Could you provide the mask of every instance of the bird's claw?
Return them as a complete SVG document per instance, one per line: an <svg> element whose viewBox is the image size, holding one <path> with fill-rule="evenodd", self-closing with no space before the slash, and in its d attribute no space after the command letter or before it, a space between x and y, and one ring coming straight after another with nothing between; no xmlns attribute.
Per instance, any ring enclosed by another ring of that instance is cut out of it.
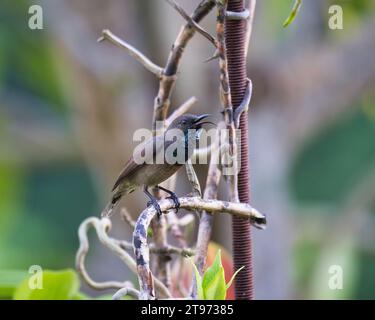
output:
<svg viewBox="0 0 375 320"><path fill-rule="evenodd" d="M153 200L148 201L147 203L147 207L153 206L156 211L158 219L160 219L160 218L162 214L162 212L160 206L157 201L153 199Z"/></svg>
<svg viewBox="0 0 375 320"><path fill-rule="evenodd" d="M168 199L172 199L173 203L174 201L175 207L176 212L177 214L180 208L180 203L178 198L176 194L172 193L169 197L166 198Z"/></svg>

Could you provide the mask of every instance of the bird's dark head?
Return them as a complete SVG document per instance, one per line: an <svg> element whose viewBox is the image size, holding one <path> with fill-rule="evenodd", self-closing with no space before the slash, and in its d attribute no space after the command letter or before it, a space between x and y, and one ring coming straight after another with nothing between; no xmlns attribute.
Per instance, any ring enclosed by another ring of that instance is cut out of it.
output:
<svg viewBox="0 0 375 320"><path fill-rule="evenodd" d="M185 114L178 117L169 125L168 130L171 129L178 129L184 132L185 133L189 130L193 130L193 129L197 130L201 129L204 124L213 124L214 126L214 123L204 120L210 116L210 114L197 115L189 114Z"/></svg>

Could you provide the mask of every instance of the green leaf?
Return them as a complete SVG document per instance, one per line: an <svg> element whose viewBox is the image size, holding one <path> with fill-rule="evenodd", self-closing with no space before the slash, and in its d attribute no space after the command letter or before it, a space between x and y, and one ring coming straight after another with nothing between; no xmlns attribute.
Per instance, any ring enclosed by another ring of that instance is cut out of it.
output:
<svg viewBox="0 0 375 320"><path fill-rule="evenodd" d="M81 292L77 292L73 297L72 295L72 300L87 300L91 299L90 297L85 294Z"/></svg>
<svg viewBox="0 0 375 320"><path fill-rule="evenodd" d="M283 26L285 28L289 26L292 23L296 16L302 4L302 0L296 0L294 4L291 12L287 19L284 21Z"/></svg>
<svg viewBox="0 0 375 320"><path fill-rule="evenodd" d="M67 300L76 299L83 296L78 294L79 282L77 274L70 269L59 271L43 271L41 274L41 288L34 287L37 281L38 274L34 274L24 280L16 290L13 297L16 300Z"/></svg>
<svg viewBox="0 0 375 320"><path fill-rule="evenodd" d="M226 294L226 287L224 269L222 265L221 258L221 250L218 250L217 254L213 263L206 271L203 276L202 285L204 293L205 300L225 300Z"/></svg>
<svg viewBox="0 0 375 320"><path fill-rule="evenodd" d="M202 279L196 266L192 260L191 260L192 262L195 274L197 288L198 298L200 300L205 300L204 293L202 285Z"/></svg>
<svg viewBox="0 0 375 320"><path fill-rule="evenodd" d="M3 270L5 271L0 271L0 299L11 299L16 289L20 284L27 276L28 275L26 271L10 270Z"/></svg>
<svg viewBox="0 0 375 320"><path fill-rule="evenodd" d="M245 268L245 266L243 266L237 270L233 275L230 280L226 285L226 289L230 289L229 288L232 284L233 281L237 275L241 270Z"/></svg>

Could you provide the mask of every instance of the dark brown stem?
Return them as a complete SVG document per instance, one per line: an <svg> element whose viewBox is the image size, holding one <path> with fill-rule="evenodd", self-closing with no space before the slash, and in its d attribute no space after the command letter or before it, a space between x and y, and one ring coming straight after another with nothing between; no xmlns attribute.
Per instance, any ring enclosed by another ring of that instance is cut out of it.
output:
<svg viewBox="0 0 375 320"><path fill-rule="evenodd" d="M246 50L246 20L226 20L226 41L228 64L229 77L232 99L234 108L238 107L241 103L244 97L247 85L246 64L245 54ZM232 231L233 247L234 269L236 270L244 266L244 271L239 273L235 280L235 287L236 299L253 299L254 295L253 280L252 248L251 233L250 225L243 219L236 217L232 217ZM238 184L239 200L245 203L249 203L250 199L249 185L248 144L248 115L245 111L241 116L240 120L241 144L240 142L241 158L241 167L238 176ZM228 0L228 11L240 12L244 10L244 0Z"/></svg>

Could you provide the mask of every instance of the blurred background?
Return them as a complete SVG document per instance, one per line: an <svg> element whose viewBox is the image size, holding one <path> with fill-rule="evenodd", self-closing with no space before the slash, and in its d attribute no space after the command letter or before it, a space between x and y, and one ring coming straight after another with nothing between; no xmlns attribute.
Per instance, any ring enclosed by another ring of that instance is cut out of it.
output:
<svg viewBox="0 0 375 320"><path fill-rule="evenodd" d="M268 215L269 225L266 231L253 231L256 297L260 299L324 299L328 298L375 299L375 2L371 0L305 0L295 21L286 30L281 25L290 12L293 1L266 0L258 1L248 60L248 73L255 85L250 113L250 154L252 205ZM74 268L74 257L78 246L77 229L81 221L90 216L98 216L109 197L112 184L135 145L132 141L134 129L151 126L154 99L158 86L157 80L124 52L111 44L95 42L104 28L108 28L143 52L159 65L164 65L171 46L183 22L180 16L162 0L32 0L3 0L0 9L0 270L26 270L35 264L47 269ZM212 55L212 46L197 34L186 50L172 103L172 110L194 94L199 100L192 111L196 113L213 113L219 120L218 77L218 62L202 63ZM117 258L102 248L92 234L93 245L88 258L88 269L96 280L134 278ZM214 240L231 251L230 220L227 216L215 219ZM34 3L43 7L44 30L28 29L28 9ZM344 30L331 30L328 26L330 4L339 4L343 7ZM330 265L341 265L344 273L343 290L330 290L328 286ZM125 199L126 206L135 218L147 202L141 191ZM119 238L130 239L132 230L116 216L112 234ZM190 190L185 173L181 170L176 193L185 195ZM213 34L215 14L211 13L201 24ZM200 1L179 0L189 13ZM206 166L196 165L200 180L204 185Z"/></svg>

